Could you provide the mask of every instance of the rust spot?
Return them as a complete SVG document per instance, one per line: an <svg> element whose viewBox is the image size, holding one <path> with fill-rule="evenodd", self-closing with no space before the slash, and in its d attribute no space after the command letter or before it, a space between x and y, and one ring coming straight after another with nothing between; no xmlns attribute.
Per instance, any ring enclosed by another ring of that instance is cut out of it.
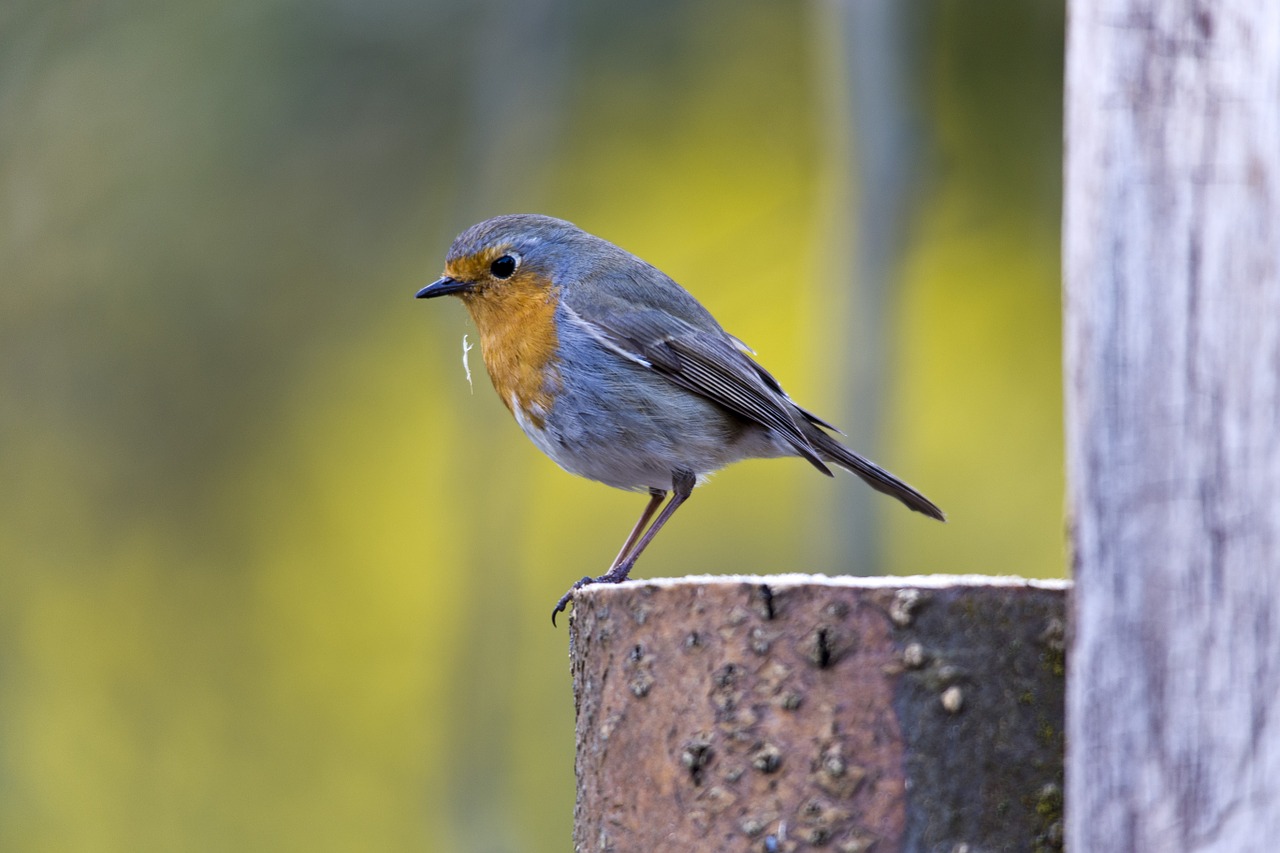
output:
<svg viewBox="0 0 1280 853"><path fill-rule="evenodd" d="M767 654L770 650L772 642L772 636L762 628L757 627L752 629L750 636L750 648L757 654L762 656Z"/></svg>
<svg viewBox="0 0 1280 853"><path fill-rule="evenodd" d="M645 697L652 688L656 680L652 672L653 656L646 654L642 645L636 644L628 654L627 668L631 671L628 686L633 695L639 698Z"/></svg>
<svg viewBox="0 0 1280 853"><path fill-rule="evenodd" d="M1052 616L1046 623L1045 628L1038 637L1039 641L1055 652L1061 652L1065 650L1065 639L1066 629L1063 620Z"/></svg>
<svg viewBox="0 0 1280 853"><path fill-rule="evenodd" d="M844 840L838 843L837 850L841 853L869 853L874 848L875 842L875 838L865 835L855 835L852 837Z"/></svg>
<svg viewBox="0 0 1280 853"><path fill-rule="evenodd" d="M738 797L732 791L720 786L714 786L706 791L705 796L700 798L707 803L708 811L713 815L719 814L734 804Z"/></svg>
<svg viewBox="0 0 1280 853"><path fill-rule="evenodd" d="M823 749L812 766L812 778L819 787L828 794L842 800L852 797L861 786L867 775L866 769L858 765L850 765L845 758L842 744L838 741L829 744Z"/></svg>
<svg viewBox="0 0 1280 853"><path fill-rule="evenodd" d="M826 626L819 626L812 635L807 652L809 660L820 669L826 669L832 663L832 653L830 631Z"/></svg>
<svg viewBox="0 0 1280 853"><path fill-rule="evenodd" d="M760 584L757 589L761 610L762 617L767 621L775 618L775 611L772 590L768 584Z"/></svg>
<svg viewBox="0 0 1280 853"><path fill-rule="evenodd" d="M765 774L776 772L781 765L781 752L777 747L771 744L765 743L760 746L751 757L752 766L757 770Z"/></svg>
<svg viewBox="0 0 1280 853"><path fill-rule="evenodd" d="M684 744L680 758L682 764L688 771L695 785L701 785L704 771L713 756L710 738L704 735L697 735Z"/></svg>
<svg viewBox="0 0 1280 853"><path fill-rule="evenodd" d="M912 623L916 609L922 602L921 592L917 589L901 589L896 594L889 610L889 615L894 624L900 627L907 627Z"/></svg>
<svg viewBox="0 0 1280 853"><path fill-rule="evenodd" d="M826 844L832 839L834 827L849 819L851 813L846 809L813 797L802 805L799 812L799 822L801 827L798 833L809 845L818 846Z"/></svg>
<svg viewBox="0 0 1280 853"><path fill-rule="evenodd" d="M727 688L733 686L737 678L739 669L734 663L729 663L716 670L713 677L715 687L720 688Z"/></svg>

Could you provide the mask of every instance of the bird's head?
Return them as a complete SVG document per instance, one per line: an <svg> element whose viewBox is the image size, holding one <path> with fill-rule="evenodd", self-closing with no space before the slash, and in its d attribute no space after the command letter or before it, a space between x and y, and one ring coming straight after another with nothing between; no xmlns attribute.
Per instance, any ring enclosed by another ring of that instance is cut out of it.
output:
<svg viewBox="0 0 1280 853"><path fill-rule="evenodd" d="M479 303L500 304L511 300L520 301L539 295L544 296L557 286L566 257L571 257L571 245L583 232L571 223L541 215L515 214L488 219L462 232L454 241L448 253L443 277L416 292L417 299L456 294L472 309Z"/></svg>

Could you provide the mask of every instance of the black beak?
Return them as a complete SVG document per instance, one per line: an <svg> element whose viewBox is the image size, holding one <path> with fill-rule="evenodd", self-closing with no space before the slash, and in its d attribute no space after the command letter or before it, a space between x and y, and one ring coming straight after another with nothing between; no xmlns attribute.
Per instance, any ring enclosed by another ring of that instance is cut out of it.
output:
<svg viewBox="0 0 1280 853"><path fill-rule="evenodd" d="M457 280L446 276L417 291L416 298L430 298L464 292L471 288L471 283Z"/></svg>

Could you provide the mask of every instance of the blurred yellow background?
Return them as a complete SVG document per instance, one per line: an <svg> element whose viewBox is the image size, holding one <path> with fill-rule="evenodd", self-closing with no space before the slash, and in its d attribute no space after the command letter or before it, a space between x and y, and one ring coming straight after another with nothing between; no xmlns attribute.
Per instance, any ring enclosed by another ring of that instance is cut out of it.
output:
<svg viewBox="0 0 1280 853"><path fill-rule="evenodd" d="M645 500L564 474L528 444L497 400L473 352L474 394L463 376L461 336L472 331L461 304L412 300L439 272L451 238L468 224L504 211L565 217L655 263L697 295L809 409L848 428L850 442L939 502L952 521L936 525L844 477L835 484L794 459L731 467L693 497L638 565L637 576L746 572L1063 574L1058 235L1061 157L1062 4L1028 0L775 3L756 0L567 3L376 0L9 2L0 16L0 850L434 850L497 853L570 849L574 723L564 628L550 628L550 606L573 579L605 569Z"/></svg>

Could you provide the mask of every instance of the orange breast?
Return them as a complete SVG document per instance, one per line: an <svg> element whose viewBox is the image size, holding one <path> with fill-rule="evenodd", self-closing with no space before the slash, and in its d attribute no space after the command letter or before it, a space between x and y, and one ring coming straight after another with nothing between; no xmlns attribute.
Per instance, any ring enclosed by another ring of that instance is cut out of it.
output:
<svg viewBox="0 0 1280 853"><path fill-rule="evenodd" d="M525 286L513 279L506 287L488 289L463 297L480 334L483 359L492 382L502 401L516 415L543 429L545 415L550 409L556 380L547 373L553 369L559 342L554 320L555 291L544 287ZM512 405L521 407L517 413Z"/></svg>

